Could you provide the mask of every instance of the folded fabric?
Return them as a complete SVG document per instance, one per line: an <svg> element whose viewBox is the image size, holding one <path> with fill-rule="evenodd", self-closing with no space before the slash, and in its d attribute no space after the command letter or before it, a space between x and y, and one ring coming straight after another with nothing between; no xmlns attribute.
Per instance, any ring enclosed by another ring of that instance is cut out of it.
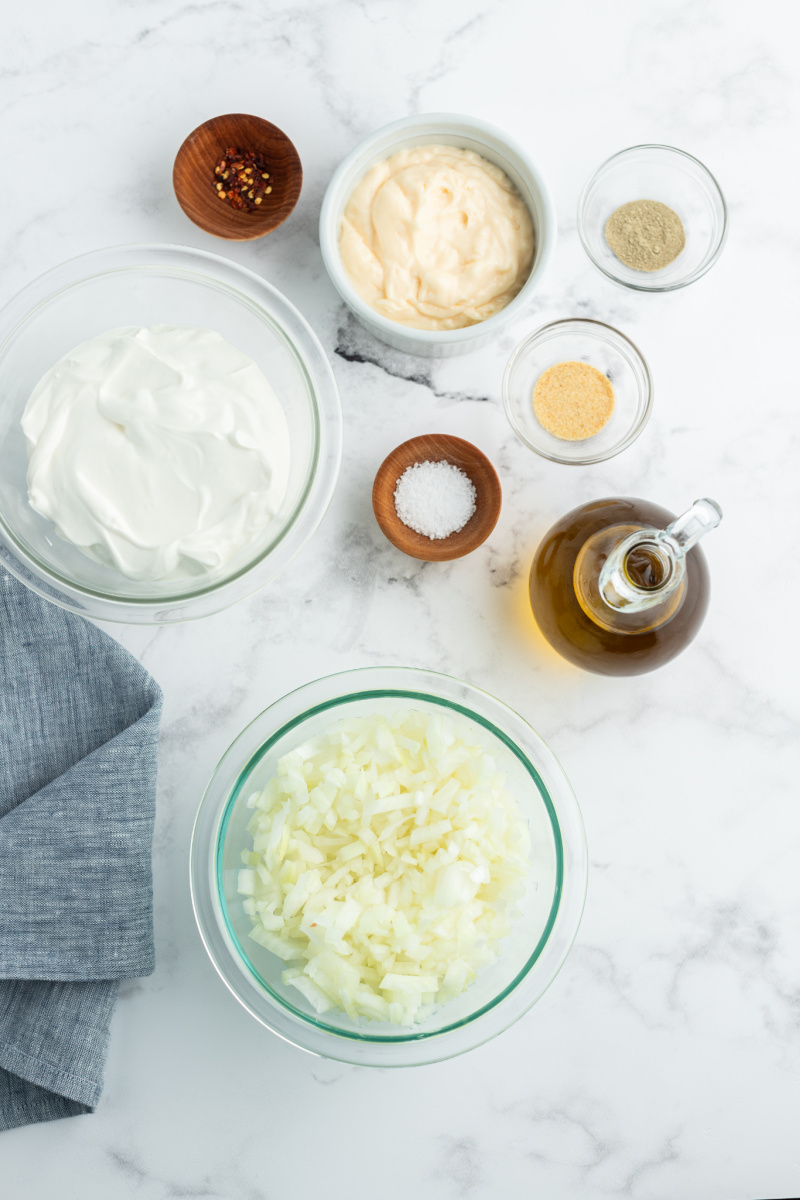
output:
<svg viewBox="0 0 800 1200"><path fill-rule="evenodd" d="M95 1107L101 1093L110 1022L120 979L148 975L153 969L151 848L155 808L156 758L162 693L135 658L93 625L46 602L0 568L0 1129L86 1112Z"/></svg>

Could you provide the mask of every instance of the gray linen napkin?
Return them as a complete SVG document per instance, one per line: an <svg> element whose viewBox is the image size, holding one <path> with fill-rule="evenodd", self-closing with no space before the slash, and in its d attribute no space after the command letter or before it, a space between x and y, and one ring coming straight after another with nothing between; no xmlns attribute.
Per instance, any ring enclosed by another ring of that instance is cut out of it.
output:
<svg viewBox="0 0 800 1200"><path fill-rule="evenodd" d="M0 568L0 1130L32 1122L85 1113L95 1107L101 1094L109 1028L120 979L146 975L153 971L151 847L155 809L156 758L162 692L133 656L93 625L46 602Z"/></svg>

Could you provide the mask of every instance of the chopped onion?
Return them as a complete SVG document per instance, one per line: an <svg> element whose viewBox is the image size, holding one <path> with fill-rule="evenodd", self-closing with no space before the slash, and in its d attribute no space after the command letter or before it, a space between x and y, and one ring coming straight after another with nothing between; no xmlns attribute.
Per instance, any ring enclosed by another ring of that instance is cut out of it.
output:
<svg viewBox="0 0 800 1200"><path fill-rule="evenodd" d="M531 864L528 825L490 754L471 740L469 728L447 716L410 710L387 717L379 714L343 721L279 759L276 776L248 799L253 850L243 852L238 888L253 926L250 937L291 965L282 974L284 984L297 990L319 1014L338 1007L352 1017L409 1025L424 1019L434 1007L458 996L497 955L499 941L509 933Z"/></svg>

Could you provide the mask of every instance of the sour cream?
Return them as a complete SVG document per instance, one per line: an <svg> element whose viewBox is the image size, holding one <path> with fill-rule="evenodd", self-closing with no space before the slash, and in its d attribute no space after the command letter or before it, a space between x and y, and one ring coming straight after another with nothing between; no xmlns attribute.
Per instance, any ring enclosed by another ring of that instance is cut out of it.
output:
<svg viewBox="0 0 800 1200"><path fill-rule="evenodd" d="M473 151L441 145L426 145L400 151L370 169L351 194L343 216L339 246L342 262L357 292L377 313L408 327L432 330L456 329L481 322L504 308L518 293L530 274L534 248L534 233L530 214L518 191L501 169Z"/></svg>
<svg viewBox="0 0 800 1200"><path fill-rule="evenodd" d="M286 417L268 381L254 361L212 330L161 326L116 328L76 347L45 374L32 393L21 420L29 458L27 478L30 504L53 523L60 537L133 580L152 581L193 576L222 567L261 537L280 507L288 484L290 443Z"/></svg>

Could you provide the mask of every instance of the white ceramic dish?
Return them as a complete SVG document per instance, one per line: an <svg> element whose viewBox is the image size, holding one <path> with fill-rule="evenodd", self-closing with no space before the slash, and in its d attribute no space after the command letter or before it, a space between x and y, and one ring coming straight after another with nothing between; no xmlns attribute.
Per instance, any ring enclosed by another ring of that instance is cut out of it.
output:
<svg viewBox="0 0 800 1200"><path fill-rule="evenodd" d="M525 151L504 133L491 125L464 115L432 113L405 118L384 127L367 137L343 160L330 181L323 202L320 219L320 242L323 259L334 286L361 324L382 341L401 351L429 357L446 357L470 351L488 343L495 334L523 311L540 284L556 244L557 224L554 206L544 179ZM341 262L338 245L343 213L354 187L372 166L404 148L435 143L472 150L499 166L517 187L531 214L535 235L534 261L528 279L516 297L501 311L484 322L458 330L436 331L410 329L379 314L359 296Z"/></svg>
<svg viewBox="0 0 800 1200"><path fill-rule="evenodd" d="M178 246L154 245L120 247L92 252L58 266L27 286L0 311L0 562L32 590L56 604L95 619L143 624L158 624L195 618L219 611L256 590L284 568L318 527L334 491L341 456L342 420L337 388L327 356L305 320L279 292L249 270L214 254ZM255 543L220 570L173 582L138 583L95 561L56 535L54 526L30 507L26 482L27 460L20 419L32 390L45 371L73 347L109 329L126 325L150 325L158 323L204 327L217 331L255 360L275 388L290 427L291 461L288 491L275 519Z"/></svg>

